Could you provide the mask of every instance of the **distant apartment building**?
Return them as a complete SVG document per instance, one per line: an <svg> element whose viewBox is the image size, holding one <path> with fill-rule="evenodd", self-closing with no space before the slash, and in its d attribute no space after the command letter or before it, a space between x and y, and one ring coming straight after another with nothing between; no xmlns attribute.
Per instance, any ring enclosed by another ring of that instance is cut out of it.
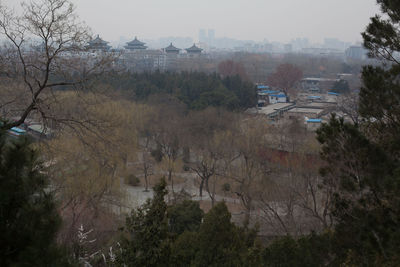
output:
<svg viewBox="0 0 400 267"><path fill-rule="evenodd" d="M364 48L360 46L352 46L347 49L346 48L345 55L347 60L363 60L367 58L367 50Z"/></svg>
<svg viewBox="0 0 400 267"><path fill-rule="evenodd" d="M200 29L199 32L198 36L199 42L205 42L203 43L207 42L207 37L206 30L204 29Z"/></svg>
<svg viewBox="0 0 400 267"><path fill-rule="evenodd" d="M198 38L200 43L203 43L208 45L206 46L211 46L215 45L216 38L215 35L215 30L213 29L208 29L208 31L207 31L204 29L200 29L199 32Z"/></svg>
<svg viewBox="0 0 400 267"><path fill-rule="evenodd" d="M336 49L342 51L343 51L350 46L350 43L347 43L340 40L336 38L326 38L325 37L323 46L326 48Z"/></svg>
<svg viewBox="0 0 400 267"><path fill-rule="evenodd" d="M342 59L344 59L345 54L344 51L343 51L336 49L331 48L311 47L307 47L309 48L304 48L299 51L303 54L306 54L312 56L319 56L334 57Z"/></svg>

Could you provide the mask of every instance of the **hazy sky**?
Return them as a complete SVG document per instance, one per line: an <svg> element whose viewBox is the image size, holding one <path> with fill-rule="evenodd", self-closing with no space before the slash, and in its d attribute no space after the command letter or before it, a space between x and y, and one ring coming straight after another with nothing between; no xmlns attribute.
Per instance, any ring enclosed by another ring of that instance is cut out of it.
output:
<svg viewBox="0 0 400 267"><path fill-rule="evenodd" d="M130 38L137 36L143 39L155 39L159 37L174 36L189 36L198 39L198 30L202 28L210 28L215 29L216 37L228 37L261 41L266 38L270 41L276 41L287 42L296 37L308 37L315 42L322 42L324 37L336 37L346 41L354 42L361 39L360 34L368 23L370 17L379 11L376 0L71 0L75 4L79 15L92 29L94 33L99 34L105 39L112 40L118 40L121 35ZM15 4L20 0L2 0L7 4Z"/></svg>

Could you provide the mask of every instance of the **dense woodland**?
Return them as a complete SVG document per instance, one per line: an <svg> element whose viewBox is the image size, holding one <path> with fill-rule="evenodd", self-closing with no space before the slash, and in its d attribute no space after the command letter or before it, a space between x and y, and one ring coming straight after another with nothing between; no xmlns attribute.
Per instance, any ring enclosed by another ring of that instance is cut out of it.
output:
<svg viewBox="0 0 400 267"><path fill-rule="evenodd" d="M256 102L256 88L254 84L244 81L238 76L230 76L223 78L216 74L209 74L194 72L171 73L165 72L156 72L152 73L115 73L105 77L98 82L103 86L108 86L121 91L130 96L135 100L144 101L148 100L152 96L158 94L168 94L175 97L185 104L190 109L199 110L210 106L219 107L223 107L229 110L243 110L255 106Z"/></svg>
<svg viewBox="0 0 400 267"><path fill-rule="evenodd" d="M1 76L0 187L0 266L398 266L400 262L400 192L399 173L400 128L399 41L400 7L395 0L377 0L387 17L374 17L363 34L364 45L382 65L362 67L362 84L357 101L351 103L356 119L348 123L335 115L315 133L307 131L297 119L268 125L264 118L244 114L243 110L255 105L255 88L245 72L246 65L230 62L221 65L221 74L205 74L198 72L166 73L118 73L110 68L112 58L99 58L94 62L72 57L64 58L58 53L74 53L87 42L87 29L70 17L75 13L67 0L43 0L25 6L25 16L15 18L10 11L1 6L0 30L10 41L6 50L9 56L1 62L5 75ZM39 121L52 130L47 138L11 137L6 132L14 126L23 127L28 120ZM39 51L22 52L24 47L18 44L30 41L21 27L31 34L53 45ZM310 66L287 66L298 79ZM281 83L278 67L270 78L275 83ZM334 90L348 92L348 84L336 84ZM19 20L18 24L6 23Z"/></svg>

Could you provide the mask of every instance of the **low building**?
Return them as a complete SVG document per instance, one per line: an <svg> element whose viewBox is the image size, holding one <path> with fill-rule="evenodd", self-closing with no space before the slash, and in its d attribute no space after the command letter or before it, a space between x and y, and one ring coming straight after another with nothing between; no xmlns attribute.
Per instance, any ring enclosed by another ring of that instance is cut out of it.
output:
<svg viewBox="0 0 400 267"><path fill-rule="evenodd" d="M287 96L283 93L279 91L271 90L259 90L257 94L258 96L258 100L259 106L263 106L268 104L285 103L287 102Z"/></svg>
<svg viewBox="0 0 400 267"><path fill-rule="evenodd" d="M17 137L22 136L26 134L26 131L25 130L18 127L12 127L11 129L7 131L7 133L8 135Z"/></svg>
<svg viewBox="0 0 400 267"><path fill-rule="evenodd" d="M324 110L319 108L310 108L312 107L305 108L301 107L297 107L288 111L288 115L289 119L295 119L293 118L302 119L306 117L310 118L315 119L319 118L323 113Z"/></svg>
<svg viewBox="0 0 400 267"><path fill-rule="evenodd" d="M41 124L32 124L27 127L27 129L28 133L35 138L39 139L44 137L45 138L49 138L51 137L53 132L52 131L51 129Z"/></svg>
<svg viewBox="0 0 400 267"><path fill-rule="evenodd" d="M314 131L318 129L321 125L322 124L322 120L320 119L306 119L306 126L307 130Z"/></svg>
<svg viewBox="0 0 400 267"><path fill-rule="evenodd" d="M260 114L265 115L270 119L274 121L275 121L282 117L284 114L286 112L293 108L296 105L293 103L277 103L275 104L271 104L257 109L257 114Z"/></svg>
<svg viewBox="0 0 400 267"><path fill-rule="evenodd" d="M284 93L280 93L278 94L272 94L268 95L270 105L271 104L281 103L285 103L287 102L287 98L285 94Z"/></svg>

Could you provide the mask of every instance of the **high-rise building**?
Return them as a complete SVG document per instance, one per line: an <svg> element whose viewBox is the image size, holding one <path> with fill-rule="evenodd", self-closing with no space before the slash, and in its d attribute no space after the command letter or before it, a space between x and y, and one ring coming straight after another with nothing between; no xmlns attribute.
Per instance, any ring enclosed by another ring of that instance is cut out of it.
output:
<svg viewBox="0 0 400 267"><path fill-rule="evenodd" d="M345 50L346 59L349 59L362 60L367 58L367 51L364 47L360 46L352 46Z"/></svg>
<svg viewBox="0 0 400 267"><path fill-rule="evenodd" d="M205 29L200 29L199 32L199 42L207 42L207 38L206 31Z"/></svg>
<svg viewBox="0 0 400 267"><path fill-rule="evenodd" d="M215 39L215 30L213 29L208 29L208 43L209 45L214 43Z"/></svg>

